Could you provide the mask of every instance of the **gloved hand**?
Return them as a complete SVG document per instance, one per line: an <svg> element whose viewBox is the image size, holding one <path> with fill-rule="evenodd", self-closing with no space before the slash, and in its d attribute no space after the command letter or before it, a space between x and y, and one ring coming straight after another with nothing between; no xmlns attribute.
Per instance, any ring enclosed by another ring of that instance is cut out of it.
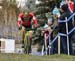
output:
<svg viewBox="0 0 75 61"><path fill-rule="evenodd" d="M21 26L17 29L21 30L22 28L22 26Z"/></svg>

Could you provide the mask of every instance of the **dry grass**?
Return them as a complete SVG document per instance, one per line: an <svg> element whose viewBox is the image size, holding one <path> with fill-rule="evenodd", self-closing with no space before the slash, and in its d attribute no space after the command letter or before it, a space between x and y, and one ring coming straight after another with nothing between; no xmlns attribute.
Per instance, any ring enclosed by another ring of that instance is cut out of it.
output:
<svg viewBox="0 0 75 61"><path fill-rule="evenodd" d="M22 54L0 54L0 61L75 61L75 56L71 56L63 55L57 55L45 56L35 56Z"/></svg>

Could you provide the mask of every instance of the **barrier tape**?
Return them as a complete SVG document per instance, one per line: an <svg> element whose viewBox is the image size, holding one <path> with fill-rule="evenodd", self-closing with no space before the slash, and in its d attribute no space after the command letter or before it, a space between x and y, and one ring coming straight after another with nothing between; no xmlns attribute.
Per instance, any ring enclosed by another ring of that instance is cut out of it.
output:
<svg viewBox="0 0 75 61"><path fill-rule="evenodd" d="M74 30L75 32L75 27L70 31L69 30L68 34L58 33L57 36L53 39L54 40L50 42L50 45L52 45L58 37L59 36L66 36L70 35ZM73 14L65 21L64 20L62 21L60 20L58 21L59 23L71 21L70 20L74 15L75 17L75 13Z"/></svg>
<svg viewBox="0 0 75 61"><path fill-rule="evenodd" d="M75 16L75 13L71 15L65 22L65 20L61 21L63 20L58 20L59 23L67 22L70 21L71 18Z"/></svg>
<svg viewBox="0 0 75 61"><path fill-rule="evenodd" d="M70 31L69 31L68 35L70 35L74 30L75 32L75 27Z"/></svg>

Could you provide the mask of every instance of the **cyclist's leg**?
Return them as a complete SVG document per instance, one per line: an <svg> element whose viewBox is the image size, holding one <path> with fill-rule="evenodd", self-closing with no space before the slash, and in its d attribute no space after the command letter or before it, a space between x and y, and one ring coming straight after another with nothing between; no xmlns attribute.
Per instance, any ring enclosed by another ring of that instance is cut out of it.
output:
<svg viewBox="0 0 75 61"><path fill-rule="evenodd" d="M29 53L31 53L31 51L32 39L33 31L31 29L29 32Z"/></svg>
<svg viewBox="0 0 75 61"><path fill-rule="evenodd" d="M21 30L22 34L22 48L24 48L24 40L25 34L26 30L25 32L25 27L23 25Z"/></svg>
<svg viewBox="0 0 75 61"><path fill-rule="evenodd" d="M24 53L25 53L25 49L26 47L24 42L26 31L24 26L23 25L21 30L22 34L22 48L24 49Z"/></svg>
<svg viewBox="0 0 75 61"><path fill-rule="evenodd" d="M24 49L26 54L28 50L28 38L27 40L28 34L27 35L28 32L26 30L24 37L25 35L24 40Z"/></svg>
<svg viewBox="0 0 75 61"><path fill-rule="evenodd" d="M24 41L25 49L25 51L28 55L30 52L30 42L29 31L26 31Z"/></svg>
<svg viewBox="0 0 75 61"><path fill-rule="evenodd" d="M25 51L27 54L31 53L31 48L32 40L31 40L33 32L31 31L26 31L25 34L24 41L24 45Z"/></svg>

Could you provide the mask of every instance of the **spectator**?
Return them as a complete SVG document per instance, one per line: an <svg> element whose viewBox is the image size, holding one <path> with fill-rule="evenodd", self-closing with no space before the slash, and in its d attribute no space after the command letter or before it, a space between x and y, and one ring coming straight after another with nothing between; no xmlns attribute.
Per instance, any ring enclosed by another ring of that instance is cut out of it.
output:
<svg viewBox="0 0 75 61"><path fill-rule="evenodd" d="M49 37L51 37L50 33L52 32L52 31L51 27L53 23L53 19L52 18L48 18L47 22L44 27L44 31L41 32L44 33L44 39L45 37L44 45L45 43L45 48L47 48L50 42L49 39ZM52 46L50 53L53 54L53 48ZM47 54L49 54L49 50L48 48ZM49 35L50 35L50 36L49 36Z"/></svg>
<svg viewBox="0 0 75 61"><path fill-rule="evenodd" d="M69 18L71 15L68 9L68 5L67 4L63 4L65 5L62 5L61 10L63 12L59 19L61 20L59 21L65 21L65 17ZM66 54L68 53L67 50L68 52L67 47L67 37L63 36L61 36L61 39L62 51L65 55ZM59 23L59 33L67 34L66 29L66 24L64 23ZM69 51L70 49L69 53L72 54L73 53L72 50L72 41L71 40L72 36L72 32L69 36ZM71 30L73 26L72 21L68 21L68 31L70 31Z"/></svg>
<svg viewBox="0 0 75 61"><path fill-rule="evenodd" d="M56 7L58 6L55 6L52 12L54 14L52 15L56 15L54 16L58 18L60 17L60 12L58 8Z"/></svg>
<svg viewBox="0 0 75 61"><path fill-rule="evenodd" d="M71 13L73 13L74 9L74 4L73 0L68 0L70 1L67 1L68 6Z"/></svg>
<svg viewBox="0 0 75 61"><path fill-rule="evenodd" d="M65 4L66 4L66 1L64 0L62 0L60 4L60 7Z"/></svg>

